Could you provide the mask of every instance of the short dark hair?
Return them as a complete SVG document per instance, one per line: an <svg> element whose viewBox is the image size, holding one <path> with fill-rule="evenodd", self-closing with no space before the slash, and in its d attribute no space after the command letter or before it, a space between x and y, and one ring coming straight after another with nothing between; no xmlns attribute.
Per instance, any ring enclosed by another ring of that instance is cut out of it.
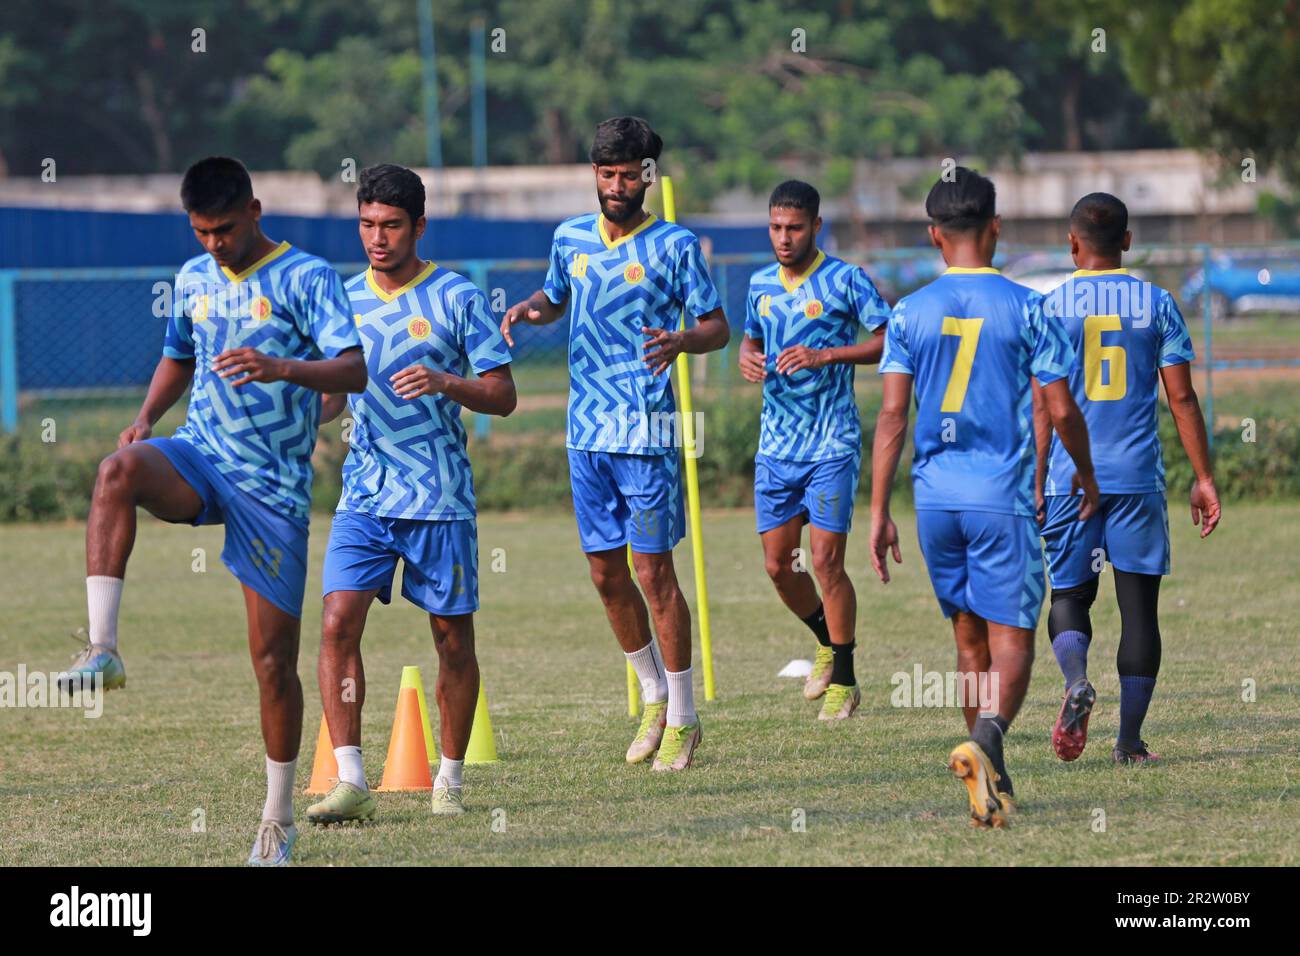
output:
<svg viewBox="0 0 1300 956"><path fill-rule="evenodd" d="M1128 229L1128 213L1126 205L1115 196L1102 192L1096 192L1083 196L1074 206L1070 216L1070 231L1093 250L1104 255L1113 255L1122 252L1124 234Z"/></svg>
<svg viewBox="0 0 1300 956"><path fill-rule="evenodd" d="M362 169L360 174L357 195L358 206L373 202L400 208L409 215L412 225L425 214L426 191L420 176L410 169L394 164L379 164Z"/></svg>
<svg viewBox="0 0 1300 956"><path fill-rule="evenodd" d="M664 142L643 118L632 116L622 116L608 119L598 124L590 153L591 163L600 166L615 165L632 161L643 162L646 158L658 161Z"/></svg>
<svg viewBox="0 0 1300 956"><path fill-rule="evenodd" d="M951 181L941 178L931 188L925 202L926 212L934 224L944 231L960 233L983 228L996 214L996 190L991 180L968 168L956 166Z"/></svg>
<svg viewBox="0 0 1300 956"><path fill-rule="evenodd" d="M182 205L185 211L203 214L217 214L225 212L251 200L253 196L251 179L245 166L237 159L220 156L212 156L198 161L191 165L184 174L180 190Z"/></svg>
<svg viewBox="0 0 1300 956"><path fill-rule="evenodd" d="M790 208L808 212L813 221L819 216L820 196L817 190L810 184L797 180L788 180L776 186L769 199L769 211L773 208Z"/></svg>

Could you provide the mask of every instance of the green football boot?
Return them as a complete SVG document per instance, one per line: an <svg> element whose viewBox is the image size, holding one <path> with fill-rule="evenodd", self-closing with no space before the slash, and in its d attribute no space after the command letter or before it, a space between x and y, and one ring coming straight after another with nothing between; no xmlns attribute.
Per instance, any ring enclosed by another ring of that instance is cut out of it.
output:
<svg viewBox="0 0 1300 956"><path fill-rule="evenodd" d="M434 815L441 816L455 816L462 815L466 812L463 801L463 787L448 787L441 778L435 782L431 802L431 810Z"/></svg>
<svg viewBox="0 0 1300 956"><path fill-rule="evenodd" d="M861 693L859 688L856 684L851 686L838 684L830 684L827 689L821 710L818 716L819 721L835 721L850 718L861 702Z"/></svg>
<svg viewBox="0 0 1300 956"><path fill-rule="evenodd" d="M323 825L352 822L373 822L377 812L377 805L369 790L364 790L350 783L339 780L323 799L309 807L306 812L308 822L315 825Z"/></svg>
<svg viewBox="0 0 1300 956"><path fill-rule="evenodd" d="M642 762L657 751L663 737L666 722L667 700L659 702L647 702L644 706L642 720L637 733L626 754L627 764L636 764Z"/></svg>
<svg viewBox="0 0 1300 956"><path fill-rule="evenodd" d="M830 684L833 664L833 654L831 646L824 646L818 643L811 672L807 678L803 690L803 694L806 700L816 700L824 694Z"/></svg>
<svg viewBox="0 0 1300 956"><path fill-rule="evenodd" d="M652 767L653 771L659 772L680 771L690 767L697 747L702 738L701 724L697 716L695 724L680 726L666 726L659 749Z"/></svg>
<svg viewBox="0 0 1300 956"><path fill-rule="evenodd" d="M61 693L70 694L83 687L88 690L93 688L96 674L102 675L102 686L104 690L125 688L126 679L123 661L115 650L91 643L85 629L79 629L72 637L85 642L81 651L74 657L72 667L57 676L56 683Z"/></svg>

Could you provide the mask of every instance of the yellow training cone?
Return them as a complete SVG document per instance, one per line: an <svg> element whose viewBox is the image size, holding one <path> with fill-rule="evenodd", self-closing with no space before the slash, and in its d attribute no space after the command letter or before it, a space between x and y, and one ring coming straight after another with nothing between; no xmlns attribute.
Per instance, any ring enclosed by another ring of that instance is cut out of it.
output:
<svg viewBox="0 0 1300 956"><path fill-rule="evenodd" d="M464 763L468 765L476 765L494 763L498 760L485 690L481 680L473 723Z"/></svg>
<svg viewBox="0 0 1300 956"><path fill-rule="evenodd" d="M331 788L330 778L337 778L339 772L326 719L322 714L311 779L304 793L308 795L319 795L328 793Z"/></svg>
<svg viewBox="0 0 1300 956"><path fill-rule="evenodd" d="M414 688L417 693L420 714L428 760L431 765L439 762L435 739L432 733L425 693L420 672L418 666L404 666L399 693L400 704L400 690Z"/></svg>

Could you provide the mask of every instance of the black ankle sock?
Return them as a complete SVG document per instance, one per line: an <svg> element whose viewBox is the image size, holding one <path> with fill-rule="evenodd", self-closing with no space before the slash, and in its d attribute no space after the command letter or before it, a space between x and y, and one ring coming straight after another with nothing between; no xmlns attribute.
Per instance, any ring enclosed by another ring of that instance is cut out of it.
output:
<svg viewBox="0 0 1300 956"><path fill-rule="evenodd" d="M856 684L853 665L853 654L856 645L855 641L848 644L830 644L833 656L831 683L844 686L852 686Z"/></svg>
<svg viewBox="0 0 1300 956"><path fill-rule="evenodd" d="M801 619L809 628L822 646L831 646L831 641L825 617L824 605L820 604L812 615Z"/></svg>
<svg viewBox="0 0 1300 956"><path fill-rule="evenodd" d="M1003 737L1010 724L999 716L988 717L980 716L971 732L971 739L978 744L989 758L995 770L1002 778L996 786L999 791L1013 793L1011 782L1004 763Z"/></svg>

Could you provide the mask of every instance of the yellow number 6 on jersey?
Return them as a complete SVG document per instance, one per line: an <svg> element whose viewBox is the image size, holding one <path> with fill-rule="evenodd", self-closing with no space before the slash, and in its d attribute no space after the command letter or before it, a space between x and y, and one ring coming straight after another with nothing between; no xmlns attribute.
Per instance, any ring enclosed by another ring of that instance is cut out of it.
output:
<svg viewBox="0 0 1300 956"><path fill-rule="evenodd" d="M983 318L958 318L945 315L941 334L959 336L958 348L940 409L943 412L960 412L963 407L976 351Z"/></svg>
<svg viewBox="0 0 1300 956"><path fill-rule="evenodd" d="M1113 332L1123 330L1120 315L1093 315L1085 317L1084 328L1084 364L1086 397L1092 401L1113 401L1125 398L1127 387L1126 352L1122 345L1102 345L1101 338L1102 332ZM1108 363L1107 382L1102 382L1102 362Z"/></svg>

